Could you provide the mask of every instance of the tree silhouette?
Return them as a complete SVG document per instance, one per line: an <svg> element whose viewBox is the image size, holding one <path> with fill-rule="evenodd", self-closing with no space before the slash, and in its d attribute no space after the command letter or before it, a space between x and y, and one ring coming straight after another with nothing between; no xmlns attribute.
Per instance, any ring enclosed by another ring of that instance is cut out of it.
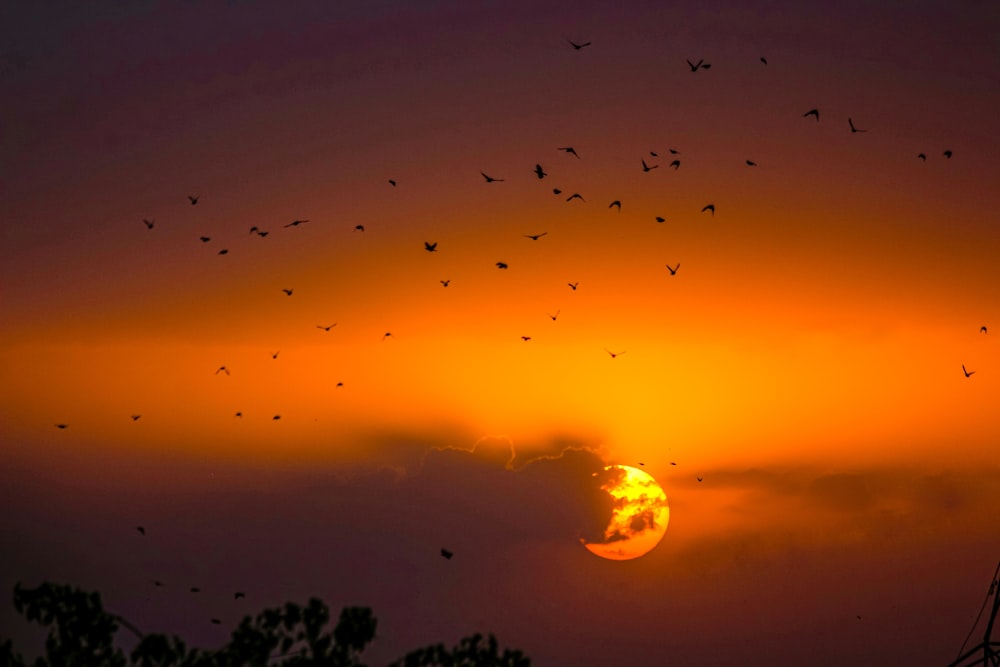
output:
<svg viewBox="0 0 1000 667"><path fill-rule="evenodd" d="M104 610L99 593L46 582L33 589L15 585L14 608L28 620L49 627L44 656L29 662L15 651L11 641L0 641L0 667L272 667L365 667L360 655L375 637L377 620L369 607L347 607L342 610L336 625L330 630L331 610L322 600L312 597L304 607L290 602L281 607L265 609L254 617L246 616L234 630L229 643L218 650L190 649L180 637L157 634L145 634L123 618ZM393 663L391 667L530 667L530 660L519 651L501 650L495 637L476 634L461 640L452 650L438 644L414 650ZM141 640L128 657L113 643L119 627L125 627Z"/></svg>

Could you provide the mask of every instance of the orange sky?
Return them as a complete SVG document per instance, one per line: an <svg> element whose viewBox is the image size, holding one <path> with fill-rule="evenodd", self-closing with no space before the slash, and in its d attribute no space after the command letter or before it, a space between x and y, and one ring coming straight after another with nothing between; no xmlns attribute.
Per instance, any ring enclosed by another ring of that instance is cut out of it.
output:
<svg viewBox="0 0 1000 667"><path fill-rule="evenodd" d="M618 9L574 3L332 7L310 2L281 14L270 4L2 10L0 82L21 102L0 112L3 135L0 279L0 475L21 513L1 524L20 537L14 581L75 575L138 609L138 597L99 566L69 567L45 553L58 541L84 562L102 557L80 532L122 520L124 531L154 515L206 553L219 548L210 528L225 520L248 539L272 529L274 515L352 536L352 550L370 555L394 544L435 555L442 543L456 546L455 579L446 585L410 552L382 559L328 554L327 561L395 581L375 591L317 580L311 565L293 582L262 556L240 572L262 590L254 604L284 601L293 592L373 596L387 622L388 652L414 642L494 629L545 666L607 654L569 635L600 622L579 609L579 581L596 577L612 588L606 607L685 615L686 632L657 644L638 642L628 664L648 649L686 664L712 664L700 649L744 574L754 580L739 592L759 617L730 647L739 656L798 655L800 638L837 637L831 664L861 664L872 643L897 631L915 641L936 611L950 624L918 648L945 661L965 633L1000 544L987 528L999 508L988 481L997 468L1000 291L997 176L995 8L930 2L820 11L788 3L631 3ZM668 535L654 552L632 564L599 562L578 545L607 515L585 480L605 464L639 462L662 483L672 508ZM129 567L193 576L185 558L163 545ZM503 600L491 610L474 604L462 555L484 558L476 587ZM544 583L545 608L565 619L539 624L519 586ZM181 601L151 611L147 624L181 632ZM907 573L942 577L920 591L892 572L899 552L911 553ZM835 601L798 607L777 592L787 584ZM179 506L221 498L233 505L199 519ZM517 523L542 497L553 506L527 529ZM498 494L476 512L474 475ZM316 488L358 503L353 516ZM429 530L412 531L397 522L410 513ZM502 444L497 455L475 445L485 436ZM626 630L610 620L594 641ZM711 69L689 72L688 59L711 61ZM447 607L439 623L413 621ZM566 39L594 42L575 52ZM197 575L220 576L216 562ZM512 563L534 559L521 575Z"/></svg>

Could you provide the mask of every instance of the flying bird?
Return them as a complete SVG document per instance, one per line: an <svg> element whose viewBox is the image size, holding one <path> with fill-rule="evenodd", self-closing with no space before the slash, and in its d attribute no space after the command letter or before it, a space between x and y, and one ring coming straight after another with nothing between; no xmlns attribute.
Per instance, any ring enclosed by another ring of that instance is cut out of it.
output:
<svg viewBox="0 0 1000 667"><path fill-rule="evenodd" d="M920 159L926 162L926 156L924 153L920 153L916 156Z"/></svg>
<svg viewBox="0 0 1000 667"><path fill-rule="evenodd" d="M302 224L309 222L311 220L305 219L303 220L294 220L290 223L283 226L287 228L290 227L296 227Z"/></svg>
<svg viewBox="0 0 1000 667"><path fill-rule="evenodd" d="M868 131L865 129L859 129L855 126L851 117L848 118L851 132L854 133L863 133Z"/></svg>
<svg viewBox="0 0 1000 667"><path fill-rule="evenodd" d="M711 65L707 63L704 63L704 59L700 59L697 63L693 63L689 60L686 61L692 73L696 72L700 69L707 69L711 67Z"/></svg>
<svg viewBox="0 0 1000 667"><path fill-rule="evenodd" d="M387 338L393 337L391 332L385 332L382 338L383 343Z"/></svg>
<svg viewBox="0 0 1000 667"><path fill-rule="evenodd" d="M966 370L966 368L963 363L962 368L963 372L966 378L970 377L971 375L975 374L976 371L970 371Z"/></svg>
<svg viewBox="0 0 1000 667"><path fill-rule="evenodd" d="M451 281L450 280L450 279L439 280L443 287L448 287Z"/></svg>
<svg viewBox="0 0 1000 667"><path fill-rule="evenodd" d="M671 276L675 275L677 271L679 268L680 264L678 263L676 267L672 267L668 264L667 263L666 267L669 271Z"/></svg>
<svg viewBox="0 0 1000 667"><path fill-rule="evenodd" d="M227 250L229 249L220 249L217 254L220 255L227 255L229 251Z"/></svg>
<svg viewBox="0 0 1000 667"><path fill-rule="evenodd" d="M946 150L943 152L943 156L949 160L952 156L952 151L950 150Z"/></svg>
<svg viewBox="0 0 1000 667"><path fill-rule="evenodd" d="M141 417L142 416L138 414L134 414L130 416L132 420L135 421L139 420Z"/></svg>
<svg viewBox="0 0 1000 667"><path fill-rule="evenodd" d="M557 150L563 151L569 154L571 154L580 159L580 157L573 147L559 147Z"/></svg>
<svg viewBox="0 0 1000 667"><path fill-rule="evenodd" d="M212 624L219 625L221 624L221 620L217 618L211 618L210 621Z"/></svg>
<svg viewBox="0 0 1000 667"><path fill-rule="evenodd" d="M143 222L145 224L146 228L150 230L154 228L155 223L155 219L145 219L144 217Z"/></svg>
<svg viewBox="0 0 1000 667"><path fill-rule="evenodd" d="M620 355L625 353L625 351L619 352L616 353L611 351L606 348L603 349L611 356L612 360L613 359Z"/></svg>
<svg viewBox="0 0 1000 667"><path fill-rule="evenodd" d="M672 167L676 170L674 171L678 170L681 163L679 159L675 159L667 166Z"/></svg>
<svg viewBox="0 0 1000 667"><path fill-rule="evenodd" d="M986 334L988 331L986 326L984 325L980 327L980 332L984 334Z"/></svg>
<svg viewBox="0 0 1000 667"><path fill-rule="evenodd" d="M294 288L282 288L281 292L283 292L288 296L292 296L294 291Z"/></svg>
<svg viewBox="0 0 1000 667"><path fill-rule="evenodd" d="M257 235L262 238L264 238L268 236L269 232L267 231L257 231Z"/></svg>
<svg viewBox="0 0 1000 667"><path fill-rule="evenodd" d="M655 219L657 223L661 223L665 222L665 218L661 216L656 216Z"/></svg>
<svg viewBox="0 0 1000 667"><path fill-rule="evenodd" d="M522 334L521 339L526 342L531 340L531 337L529 336L523 336Z"/></svg>
<svg viewBox="0 0 1000 667"><path fill-rule="evenodd" d="M762 56L761 55L760 60L765 66L768 64L768 63L766 58Z"/></svg>
<svg viewBox="0 0 1000 667"><path fill-rule="evenodd" d="M388 182L391 186L395 187L397 184L397 182L393 179L389 179Z"/></svg>
<svg viewBox="0 0 1000 667"><path fill-rule="evenodd" d="M621 204L620 200L615 200L609 204L608 207L609 209L615 207L617 207L618 212L622 211L621 210Z"/></svg>
<svg viewBox="0 0 1000 667"><path fill-rule="evenodd" d="M223 372L228 376L230 373L229 369L224 365L219 367L215 373L216 374Z"/></svg>
<svg viewBox="0 0 1000 667"><path fill-rule="evenodd" d="M703 477L701 476L697 476L696 478L698 482L702 482L703 481Z"/></svg>
<svg viewBox="0 0 1000 667"><path fill-rule="evenodd" d="M353 231L357 231L364 232L365 230L365 226L361 224L357 224L353 229Z"/></svg>
<svg viewBox="0 0 1000 667"><path fill-rule="evenodd" d="M281 415L279 414L277 414L272 417L272 420L276 421L281 419Z"/></svg>
<svg viewBox="0 0 1000 667"><path fill-rule="evenodd" d="M154 580L153 582L154 586L158 587L162 587L163 585L163 583L162 582L158 580Z"/></svg>
<svg viewBox="0 0 1000 667"><path fill-rule="evenodd" d="M234 416L240 418L244 417L243 416L243 414L241 411L237 411Z"/></svg>
<svg viewBox="0 0 1000 667"><path fill-rule="evenodd" d="M189 200L191 205L195 205L199 202L200 196L194 196L188 195L187 197Z"/></svg>
<svg viewBox="0 0 1000 667"><path fill-rule="evenodd" d="M557 310L555 314L546 313L551 320L556 321L561 311Z"/></svg>
<svg viewBox="0 0 1000 667"><path fill-rule="evenodd" d="M553 188L553 194L558 195L562 194L562 190L558 188Z"/></svg>
<svg viewBox="0 0 1000 667"><path fill-rule="evenodd" d="M715 208L714 204L708 204L701 209L701 212L710 211L714 218Z"/></svg>
<svg viewBox="0 0 1000 667"><path fill-rule="evenodd" d="M200 588L196 587L192 587L189 589L191 593L198 593L200 592Z"/></svg>
<svg viewBox="0 0 1000 667"><path fill-rule="evenodd" d="M679 151L678 150L673 148L669 148L668 150L671 154L675 155L679 154Z"/></svg>
<svg viewBox="0 0 1000 667"><path fill-rule="evenodd" d="M508 264L504 262L496 262L495 266L499 269L500 269L504 270L508 268Z"/></svg>
<svg viewBox="0 0 1000 667"><path fill-rule="evenodd" d="M333 323L335 324L325 326L321 325L316 325L317 327L318 328L328 332L334 327L337 326L337 323Z"/></svg>
<svg viewBox="0 0 1000 667"><path fill-rule="evenodd" d="M238 600L244 598L245 598L245 593L243 592L238 591L234 593L234 600Z"/></svg>
<svg viewBox="0 0 1000 667"><path fill-rule="evenodd" d="M654 165L650 166L646 164L645 159L641 160L642 168L644 173L652 170L659 167L661 165Z"/></svg>
<svg viewBox="0 0 1000 667"><path fill-rule="evenodd" d="M271 358L276 360L277 359L280 352L280 350L271 354Z"/></svg>
<svg viewBox="0 0 1000 667"><path fill-rule="evenodd" d="M211 241L211 238L206 236L202 236L198 238L200 239L200 241L204 243Z"/></svg>
<svg viewBox="0 0 1000 667"><path fill-rule="evenodd" d="M424 242L424 249L429 252L435 252L438 244L437 242Z"/></svg>
<svg viewBox="0 0 1000 667"><path fill-rule="evenodd" d="M535 164L534 172L539 180L543 178L548 175L542 168L540 164Z"/></svg>
<svg viewBox="0 0 1000 667"><path fill-rule="evenodd" d="M145 529L144 527L140 525L141 526L135 526L137 531L140 535L145 536Z"/></svg>
<svg viewBox="0 0 1000 667"><path fill-rule="evenodd" d="M819 113L818 109L815 109L815 108L810 110L803 114L803 117L807 117L811 115L815 117L817 123L819 119Z"/></svg>
<svg viewBox="0 0 1000 667"><path fill-rule="evenodd" d="M756 162L748 159L748 160L745 161L747 166L751 166L752 167L758 166Z"/></svg>
<svg viewBox="0 0 1000 667"><path fill-rule="evenodd" d="M584 198L579 193L575 193L566 199L567 203L568 202L574 199L580 199L580 200L585 202Z"/></svg>
<svg viewBox="0 0 1000 667"><path fill-rule="evenodd" d="M567 39L569 43L574 49L574 50L578 51L582 49L587 46L591 45L591 41L584 42L579 44Z"/></svg>
<svg viewBox="0 0 1000 667"><path fill-rule="evenodd" d="M440 551L440 555L444 558L448 560L452 559L453 555L454 555L453 552L443 548Z"/></svg>
<svg viewBox="0 0 1000 667"><path fill-rule="evenodd" d="M523 236L527 238L528 238L534 241L538 240L542 237L547 235L547 231L542 233L536 234L528 234Z"/></svg>
<svg viewBox="0 0 1000 667"><path fill-rule="evenodd" d="M568 286L574 291L576 291L579 283L578 282L574 282L572 283L568 283Z"/></svg>
<svg viewBox="0 0 1000 667"><path fill-rule="evenodd" d="M62 423L59 423L55 424L55 427L59 429L64 429L68 428L68 424Z"/></svg>
<svg viewBox="0 0 1000 667"><path fill-rule="evenodd" d="M503 182L505 179L496 178L492 177L481 171L481 174L487 183L499 182Z"/></svg>

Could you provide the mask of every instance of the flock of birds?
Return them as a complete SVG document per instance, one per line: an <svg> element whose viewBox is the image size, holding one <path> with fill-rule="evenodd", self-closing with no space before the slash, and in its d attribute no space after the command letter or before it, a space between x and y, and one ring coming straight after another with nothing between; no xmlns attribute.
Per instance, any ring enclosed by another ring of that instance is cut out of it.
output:
<svg viewBox="0 0 1000 667"><path fill-rule="evenodd" d="M680 149L670 147L663 163L657 162L662 157L658 152L652 151L638 159L638 167L644 174L664 166L677 170L682 166ZM713 66L702 58L696 61L686 60L690 72L696 73L708 70ZM503 183L508 179L479 171L486 185L492 186ZM583 159L574 146L560 146L555 149L577 160ZM307 224L315 224L309 219L295 219L283 225L283 229L295 229ZM586 203L587 199L579 192L573 192L564 198L567 203ZM850 134L867 133L869 129L860 129L851 117L847 117L847 123ZM550 174L537 162L532 172L538 180L546 179ZM820 122L820 109L812 108L802 114L803 118ZM523 234L524 237L535 243L548 236L548 231ZM249 234L266 239L270 232L255 225L249 228ZM423 242L423 250L429 253L439 252L439 243L435 240ZM592 41L578 42L567 40L576 52L592 46ZM669 276L676 276L681 266L680 262L665 265ZM717 206L709 201L699 211L715 216ZM146 230L151 232L157 228L156 219L142 218ZM328 334L339 324L335 322L330 324L317 324L316 328ZM191 207L201 204L201 195L191 194L186 196ZM608 208L620 213L622 209L622 202L616 198L608 204ZM626 350L616 351L604 347L604 351L613 360L624 354ZM214 371L216 375L231 376L230 368L223 364ZM440 556L446 560L452 560L455 552L441 547ZM236 591L231 594L235 602L247 597L244 591ZM967 369L964 363L961 368L965 378L971 378L977 371ZM293 297L295 290L291 287L282 287L281 292L288 297ZM498 270L508 270L508 262L498 261L494 264ZM136 526L135 531L145 539L148 535L144 526ZM567 282L569 289L575 292L579 286L579 281ZM438 281L445 289L451 285L451 279L443 278ZM562 310L546 314L552 321L556 321ZM198 240L205 245L213 240L210 236L200 236ZM229 255L229 248L223 247L216 252L219 256ZM561 188L554 187L551 192L558 197L565 194ZM358 224L353 227L354 232L365 233L365 226ZM749 167L758 167L757 161L747 159L744 163ZM954 152L949 149L942 152L943 158L950 159ZM191 594L201 593L201 588L193 586L188 589ZM927 155L922 152L914 157L926 163ZM68 423L55 423L57 429L68 429ZM153 580L153 585L158 588L165 586L161 580ZM398 186L397 179L388 179L389 185L394 188ZM528 342L532 340L531 336L521 335L521 341ZM985 335L989 331L984 324L978 331ZM663 216L655 216L656 223L666 222ZM131 414L131 420L138 421L142 414ZM392 337L392 332L385 332L382 341ZM213 616L211 623L220 624L222 620ZM769 63L764 56L759 61L766 67ZM279 351L271 353L272 359L278 360ZM238 411L234 415L241 418L244 412ZM273 420L281 420L281 415L275 414ZM697 475L697 482L703 482L703 476ZM676 461L670 461L671 465L677 466Z"/></svg>

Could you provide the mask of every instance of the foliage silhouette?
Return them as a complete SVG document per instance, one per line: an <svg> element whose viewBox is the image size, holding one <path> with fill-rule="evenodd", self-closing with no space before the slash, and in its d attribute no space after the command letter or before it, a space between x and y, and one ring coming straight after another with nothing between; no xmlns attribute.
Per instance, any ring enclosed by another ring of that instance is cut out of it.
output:
<svg viewBox="0 0 1000 667"><path fill-rule="evenodd" d="M49 627L44 656L28 661L15 651L11 640L0 641L0 667L272 667L365 667L360 655L375 637L377 620L369 607L347 607L342 610L336 625L330 630L331 610L322 600L312 597L304 607L290 602L281 607L265 609L254 617L246 616L234 630L228 644L216 650L190 649L180 637L157 634L144 634L125 619L105 610L98 593L46 582L33 589L15 585L14 608L28 620ZM414 650L393 663L391 667L530 667L530 660L519 651L501 650L495 637L476 634L461 640L452 650L438 644ZM119 627L130 629L140 640L129 656L113 644Z"/></svg>

